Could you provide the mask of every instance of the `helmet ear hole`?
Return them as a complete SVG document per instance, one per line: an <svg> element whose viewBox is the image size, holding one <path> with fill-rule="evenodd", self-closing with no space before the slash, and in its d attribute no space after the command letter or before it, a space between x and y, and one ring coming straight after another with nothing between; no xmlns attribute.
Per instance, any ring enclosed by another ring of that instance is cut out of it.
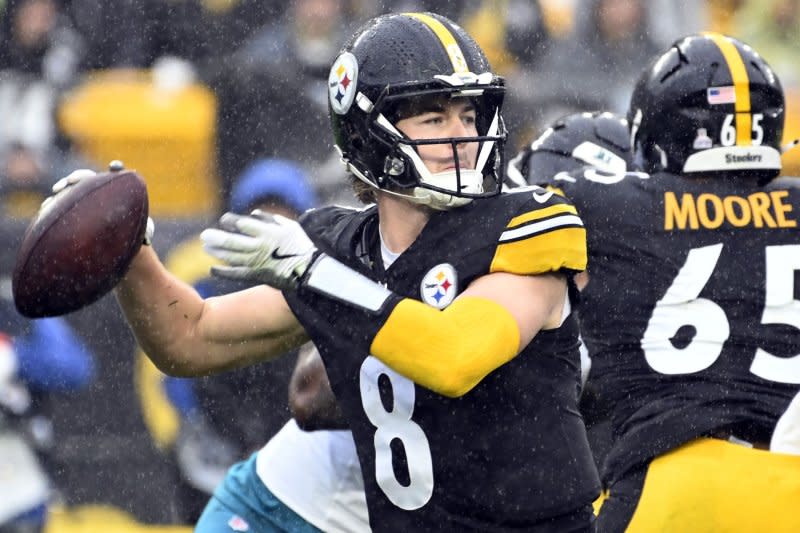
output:
<svg viewBox="0 0 800 533"><path fill-rule="evenodd" d="M405 164L403 160L394 156L390 154L385 158L384 167L384 174L392 176L398 176L402 175L405 171Z"/></svg>
<svg viewBox="0 0 800 533"><path fill-rule="evenodd" d="M359 151L363 150L364 146L364 143L362 139L359 135L352 135L349 142L349 143L351 147L355 150Z"/></svg>

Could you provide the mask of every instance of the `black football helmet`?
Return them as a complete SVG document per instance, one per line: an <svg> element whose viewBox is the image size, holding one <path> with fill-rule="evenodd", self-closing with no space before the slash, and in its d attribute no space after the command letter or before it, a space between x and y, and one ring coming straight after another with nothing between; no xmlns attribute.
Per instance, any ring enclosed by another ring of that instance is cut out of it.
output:
<svg viewBox="0 0 800 533"><path fill-rule="evenodd" d="M494 195L500 192L506 131L500 114L505 88L503 79L494 75L482 50L464 30L447 18L431 13L405 13L384 15L373 19L352 37L333 64L328 81L330 114L335 142L348 169L358 178L374 187L400 194L411 201L438 209L447 209L468 203L471 199ZM470 98L476 111L477 137L469 137L410 140L395 127L399 107L413 99L429 97ZM453 147L455 170L431 174L417 153L417 146L428 144L446 144ZM467 142L479 143L475 169L459 169L457 145Z"/></svg>
<svg viewBox="0 0 800 533"><path fill-rule="evenodd" d="M633 160L627 121L623 118L609 112L582 112L568 115L558 119L535 140L509 162L507 177L509 187L544 183L560 172L568 172L587 165L609 173L620 174L632 169Z"/></svg>
<svg viewBox="0 0 800 533"><path fill-rule="evenodd" d="M663 169L675 173L745 173L765 181L777 175L781 168L781 143L784 124L784 94L777 76L760 55L749 46L733 38L715 33L703 33L682 38L663 54L654 60L641 76L635 86L627 116L631 131L631 140L637 159L648 173Z"/></svg>

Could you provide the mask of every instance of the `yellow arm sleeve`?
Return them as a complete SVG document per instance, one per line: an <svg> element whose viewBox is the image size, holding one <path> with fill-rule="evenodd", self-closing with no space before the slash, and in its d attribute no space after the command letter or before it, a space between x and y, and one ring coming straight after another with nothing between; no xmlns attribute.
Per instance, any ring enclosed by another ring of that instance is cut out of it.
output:
<svg viewBox="0 0 800 533"><path fill-rule="evenodd" d="M404 299L393 309L388 319L372 341L370 353L391 368L415 382L435 392L450 397L461 397L476 386L486 375L515 357L519 351L520 333L516 320L504 307L488 299L477 297L459 298L443 312L414 299Z"/></svg>

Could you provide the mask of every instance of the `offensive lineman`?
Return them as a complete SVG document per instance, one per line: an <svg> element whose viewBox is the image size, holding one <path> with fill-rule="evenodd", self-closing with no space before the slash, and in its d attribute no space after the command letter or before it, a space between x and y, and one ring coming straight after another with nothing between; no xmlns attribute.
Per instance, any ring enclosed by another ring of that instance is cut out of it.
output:
<svg viewBox="0 0 800 533"><path fill-rule="evenodd" d="M771 181L781 170L780 147L784 116L784 94L775 73L752 48L734 39L711 33L680 39L644 71L635 88L628 115L634 152L647 173L605 173L590 169L549 181L575 203L588 226L589 281L582 293L581 332L593 361L589 382L610 413L614 442L602 471L608 493L597 520L599 531L753 531L767 527L775 531L800 531L800 519L795 511L800 492L800 457L767 452L775 425L800 387L800 190L788 180Z"/></svg>

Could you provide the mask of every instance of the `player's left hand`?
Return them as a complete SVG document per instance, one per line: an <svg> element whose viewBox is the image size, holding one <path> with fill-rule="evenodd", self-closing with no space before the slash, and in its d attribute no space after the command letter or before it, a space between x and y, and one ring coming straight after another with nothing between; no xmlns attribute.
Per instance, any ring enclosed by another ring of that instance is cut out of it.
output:
<svg viewBox="0 0 800 533"><path fill-rule="evenodd" d="M312 261L316 248L298 223L284 217L256 210L247 217L226 212L220 219L220 229L206 229L200 235L207 252L228 265L212 267L212 274L229 279L258 281L282 290L295 290Z"/></svg>
<svg viewBox="0 0 800 533"><path fill-rule="evenodd" d="M49 204L53 202L56 195L70 187L75 185L84 179L91 179L97 175L96 171L89 169L77 169L68 175L58 180L51 188L53 195L46 197L42 203L41 208L45 209ZM148 216L145 232L143 239L143 244L147 246L151 245L155 230L153 218ZM116 160L109 163L110 171L119 171L124 170L124 166L120 161Z"/></svg>

